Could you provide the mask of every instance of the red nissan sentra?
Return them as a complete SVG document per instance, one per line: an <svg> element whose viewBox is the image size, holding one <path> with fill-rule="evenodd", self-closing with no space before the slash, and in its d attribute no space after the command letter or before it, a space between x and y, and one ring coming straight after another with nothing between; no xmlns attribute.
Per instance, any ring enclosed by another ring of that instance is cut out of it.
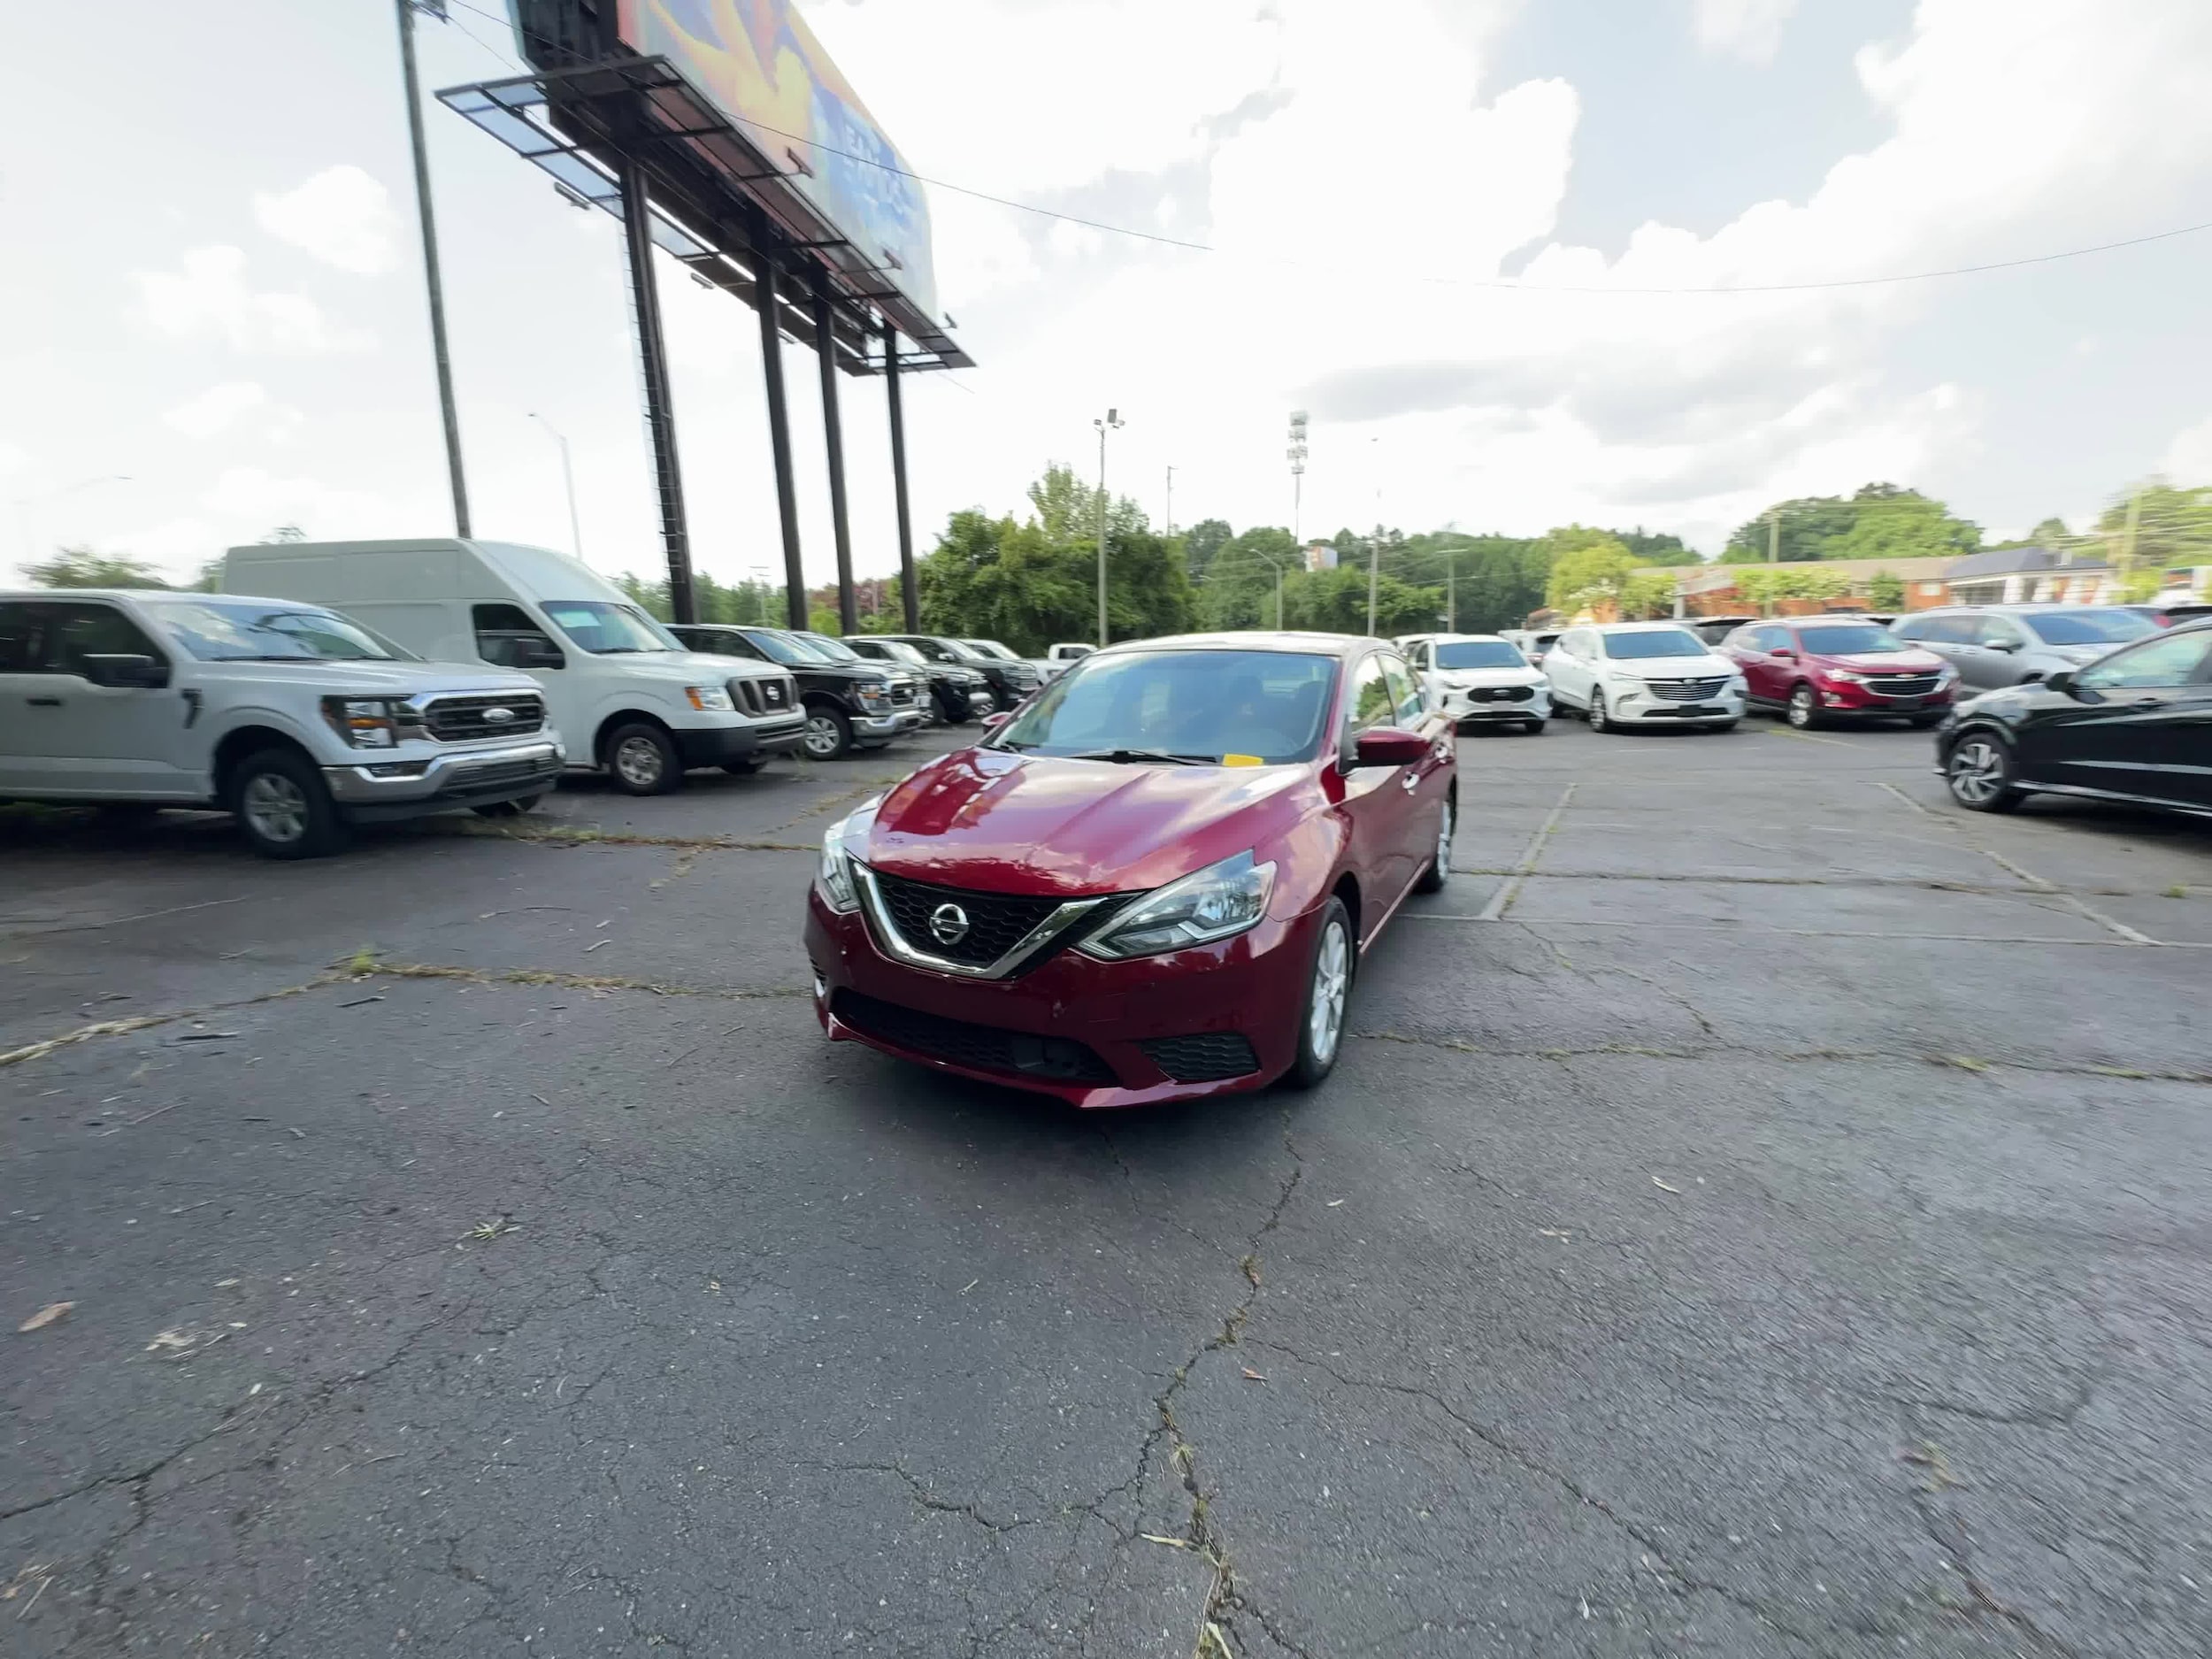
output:
<svg viewBox="0 0 2212 1659"><path fill-rule="evenodd" d="M1257 1088L1279 1077L1310 1087L1335 1065L1357 965L1409 892L1439 890L1448 878L1457 786L1454 741L1395 649L1376 640L1285 633L1179 637L1122 644L1084 657L977 746L937 758L829 829L810 896L805 939L825 1030L949 1072L1041 1090L1085 1107L1122 1106Z"/></svg>

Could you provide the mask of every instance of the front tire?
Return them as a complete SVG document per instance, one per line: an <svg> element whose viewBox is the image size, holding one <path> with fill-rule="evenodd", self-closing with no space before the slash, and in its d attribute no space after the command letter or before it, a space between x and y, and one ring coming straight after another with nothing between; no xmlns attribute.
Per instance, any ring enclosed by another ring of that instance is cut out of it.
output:
<svg viewBox="0 0 2212 1659"><path fill-rule="evenodd" d="M1340 1053L1350 987L1356 969L1356 951L1347 911L1341 901L1333 895L1322 906L1308 976L1309 987L1300 1010L1297 1054L1283 1079L1294 1088L1310 1089L1318 1086L1332 1071Z"/></svg>
<svg viewBox="0 0 2212 1659"><path fill-rule="evenodd" d="M1543 720L1531 720L1521 728L1525 735L1540 736L1547 731L1547 723Z"/></svg>
<svg viewBox="0 0 2212 1659"><path fill-rule="evenodd" d="M2001 741L1985 731L1977 730L1966 733L1954 746L1945 765L1945 780L1955 802L1970 810L1995 813L2009 812L2018 806L2024 796L2015 782L2016 772L2010 751Z"/></svg>
<svg viewBox="0 0 2212 1659"><path fill-rule="evenodd" d="M1792 691L1786 708L1786 720L1790 727L1799 730L1808 730L1819 724L1815 692L1809 683L1800 682Z"/></svg>
<svg viewBox="0 0 2212 1659"><path fill-rule="evenodd" d="M339 814L319 769L296 750L270 748L248 756L233 772L230 788L231 807L250 849L264 857L288 860L326 856L342 850L349 840L347 826Z"/></svg>
<svg viewBox="0 0 2212 1659"><path fill-rule="evenodd" d="M606 740L605 755L610 778L619 791L637 797L667 793L680 786L683 775L680 757L667 733L657 726L639 721L618 726Z"/></svg>
<svg viewBox="0 0 2212 1659"><path fill-rule="evenodd" d="M811 703L806 707L806 726L803 741L804 751L810 759L826 761L840 758L851 752L853 740L849 719L842 711L827 703Z"/></svg>
<svg viewBox="0 0 2212 1659"><path fill-rule="evenodd" d="M1593 733L1602 733L1613 729L1602 691L1594 689L1591 694L1586 714L1587 723Z"/></svg>
<svg viewBox="0 0 2212 1659"><path fill-rule="evenodd" d="M1455 827L1455 800L1448 793L1444 800L1437 840L1431 862L1417 882L1414 891L1420 894L1433 894L1443 889L1449 879L1451 843Z"/></svg>

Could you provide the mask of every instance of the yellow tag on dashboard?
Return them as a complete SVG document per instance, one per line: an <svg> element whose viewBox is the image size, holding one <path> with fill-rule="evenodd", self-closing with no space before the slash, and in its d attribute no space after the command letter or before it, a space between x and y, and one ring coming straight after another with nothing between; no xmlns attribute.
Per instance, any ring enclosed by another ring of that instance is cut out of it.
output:
<svg viewBox="0 0 2212 1659"><path fill-rule="evenodd" d="M1223 756L1221 764L1225 767L1257 767L1265 764L1260 757L1244 754L1230 753Z"/></svg>

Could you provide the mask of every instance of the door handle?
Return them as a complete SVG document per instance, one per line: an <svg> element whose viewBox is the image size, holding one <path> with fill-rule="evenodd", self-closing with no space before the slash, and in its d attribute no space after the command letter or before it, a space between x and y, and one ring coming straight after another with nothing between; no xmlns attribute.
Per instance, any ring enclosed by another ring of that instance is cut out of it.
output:
<svg viewBox="0 0 2212 1659"><path fill-rule="evenodd" d="M30 706L58 708L64 706L64 699L58 696L48 695L44 696L28 696L26 700Z"/></svg>

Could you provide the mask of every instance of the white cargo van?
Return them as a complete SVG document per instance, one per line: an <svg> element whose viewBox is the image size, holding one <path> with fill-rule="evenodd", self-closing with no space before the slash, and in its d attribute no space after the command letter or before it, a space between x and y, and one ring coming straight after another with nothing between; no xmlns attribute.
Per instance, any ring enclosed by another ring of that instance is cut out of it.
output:
<svg viewBox="0 0 2212 1659"><path fill-rule="evenodd" d="M747 772L769 756L794 752L803 744L805 722L795 680L779 666L690 652L614 586L569 555L544 549L486 541L426 538L395 541L257 544L228 549L223 580L225 589L306 601L338 610L420 656L440 661L477 661L522 670L542 686L552 722L565 739L571 765L605 770L626 794L649 795L676 787L686 769L716 766Z"/></svg>

